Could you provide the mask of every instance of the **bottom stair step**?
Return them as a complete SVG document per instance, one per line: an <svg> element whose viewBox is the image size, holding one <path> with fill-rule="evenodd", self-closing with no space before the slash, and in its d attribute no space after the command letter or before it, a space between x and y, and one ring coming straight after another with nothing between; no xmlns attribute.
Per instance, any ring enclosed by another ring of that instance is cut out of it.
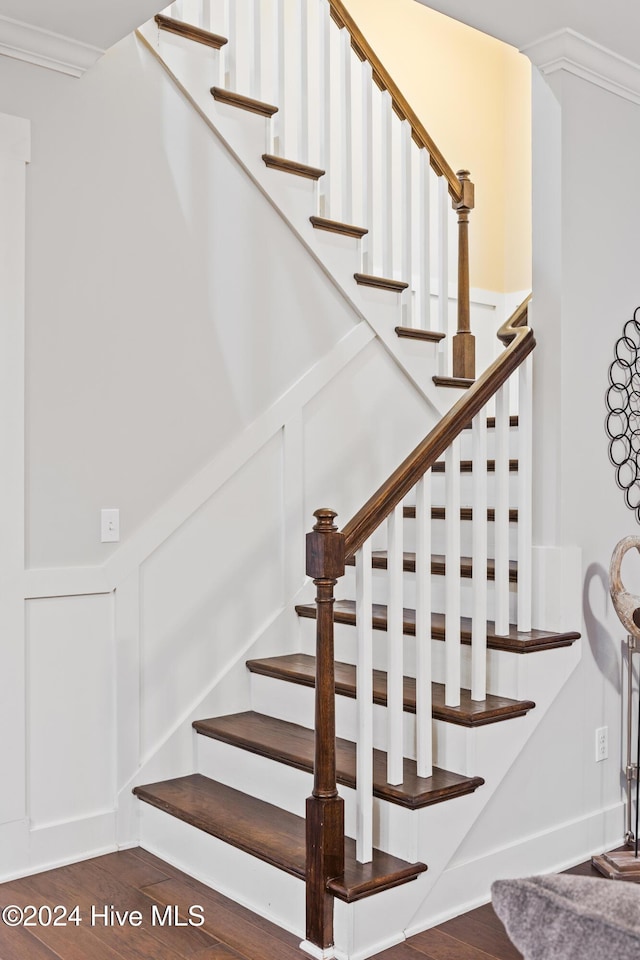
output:
<svg viewBox="0 0 640 960"><path fill-rule="evenodd" d="M305 819L198 774L180 778L136 787L132 791L141 800L300 879L305 879ZM335 896L346 902L352 902L412 880L428 868L422 862L410 863L374 849L373 860L370 864L357 864L355 857L355 841L345 838L345 874L329 883L329 887Z"/></svg>
<svg viewBox="0 0 640 960"><path fill-rule="evenodd" d="M198 733L248 751L308 772L314 772L314 731L295 724L250 711L243 713L196 721L192 724ZM416 762L405 758L403 783L397 786L386 783L386 770L387 754L374 749L374 795L382 799L412 809L416 809L474 792L485 781L478 777L467 777L434 767L432 778L417 777ZM356 786L356 743L337 737L336 744L337 782L351 788Z"/></svg>

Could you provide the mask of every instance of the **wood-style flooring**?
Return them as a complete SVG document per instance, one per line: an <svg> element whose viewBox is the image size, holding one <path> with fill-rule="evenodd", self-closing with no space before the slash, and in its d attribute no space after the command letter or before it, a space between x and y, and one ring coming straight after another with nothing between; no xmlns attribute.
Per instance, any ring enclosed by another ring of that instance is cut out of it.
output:
<svg viewBox="0 0 640 960"><path fill-rule="evenodd" d="M0 921L0 960L276 960L301 960L305 955L299 950L297 938L191 878L138 847L89 860L0 885L0 912L10 905L44 907L39 924L13 928ZM377 960L520 960L521 956L510 943L502 925L489 904L421 933L377 955ZM63 920L62 910L54 910L59 905L69 914L77 905L80 922L55 925L48 918ZM587 863L567 872L599 876ZM187 925L191 906L193 922L205 917L201 926ZM166 923L169 915L184 925ZM97 911L92 925L91 907Z"/></svg>

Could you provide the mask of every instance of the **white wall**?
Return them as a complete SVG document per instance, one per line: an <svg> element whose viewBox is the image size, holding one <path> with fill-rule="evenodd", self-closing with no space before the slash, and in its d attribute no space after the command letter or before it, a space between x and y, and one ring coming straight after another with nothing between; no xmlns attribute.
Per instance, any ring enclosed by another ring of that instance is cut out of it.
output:
<svg viewBox="0 0 640 960"><path fill-rule="evenodd" d="M8 60L0 60L1 108L33 119L36 146L28 184L29 293L27 307L27 425L28 563L34 567L102 563L114 548L99 544L99 511L102 506L120 506L123 538L128 537L171 493L228 442L354 324L354 317L261 195L245 191L245 179L205 125L186 106L156 63L142 62L133 38L110 51L80 82Z"/></svg>
<svg viewBox="0 0 640 960"><path fill-rule="evenodd" d="M4 768L13 770L11 802L1 809L1 878L103 851L136 837L130 786L148 774L173 775L192 769L188 719L195 711L226 712L241 707L246 696L244 652L279 653L295 646L294 597L304 583L304 533L312 526L312 511L334 497L343 522L431 427L434 413L259 191L173 86L159 66L130 37L113 49L80 81L0 57L0 109L31 120L34 158L27 171L26 412L27 571L22 584L21 508L13 529L19 563L16 610L26 602L25 650L17 630L10 651L27 670L11 676L16 737ZM99 544L99 511L102 506L121 507L122 543ZM363 489L342 496L327 480L343 476L345 453L362 468Z"/></svg>
<svg viewBox="0 0 640 960"><path fill-rule="evenodd" d="M625 633L614 612L608 594L608 565L616 541L638 530L636 517L624 504L608 454L604 425L607 376L615 342L640 300L638 283L640 199L632 190L618 189L640 153L640 106L566 73L556 73L549 83L534 70L533 191L534 233L534 327L538 344L535 356L536 425L535 448L535 542L544 546L548 564L553 561L551 546L561 551L576 545L582 552L582 622L573 625L583 633L581 662L454 859L452 874L461 886L480 864L485 878L466 897L486 893L492 877L560 868L570 859L608 848L622 840L623 686L621 654ZM594 762L595 728L609 727L609 760ZM629 589L638 593L638 564L622 568Z"/></svg>

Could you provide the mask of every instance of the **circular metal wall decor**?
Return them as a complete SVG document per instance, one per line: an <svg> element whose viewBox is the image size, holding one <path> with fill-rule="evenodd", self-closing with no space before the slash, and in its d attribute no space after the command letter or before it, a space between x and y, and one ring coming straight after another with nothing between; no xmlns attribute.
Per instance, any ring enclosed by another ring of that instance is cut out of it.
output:
<svg viewBox="0 0 640 960"><path fill-rule="evenodd" d="M609 456L616 469L616 480L623 492L627 504L636 514L636 519L640 521L640 311L640 306L634 312L633 318L625 323L622 336L617 340L614 351L615 358L609 368L609 384L606 396L607 413L606 430L610 439Z"/></svg>

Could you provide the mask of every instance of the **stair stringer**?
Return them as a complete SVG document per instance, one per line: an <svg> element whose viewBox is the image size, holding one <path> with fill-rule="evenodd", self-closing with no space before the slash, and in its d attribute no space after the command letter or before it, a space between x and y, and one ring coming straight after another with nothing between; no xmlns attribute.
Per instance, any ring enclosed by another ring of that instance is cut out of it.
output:
<svg viewBox="0 0 640 960"><path fill-rule="evenodd" d="M467 731L469 760L475 773L484 777L486 783L474 793L451 802L438 804L413 813L414 848L402 852L428 864L428 870L414 882L351 905L336 902L336 956L345 960L362 960L412 935L464 910L470 898L459 876L454 890L449 889L451 901L434 903L434 892L460 846L500 786L516 757L521 753L552 704L557 698L580 662L582 641L577 641L573 646L521 656L522 694L536 701L536 708L522 718ZM526 801L535 804L535 782ZM528 865L525 858L519 865L524 876L527 872Z"/></svg>
<svg viewBox="0 0 640 960"><path fill-rule="evenodd" d="M508 771L577 666L581 654L579 642L569 647L519 657L522 694L535 699L537 707L524 718L464 731L466 743L465 766L484 776L486 783L472 795L411 812L380 801L377 805L383 833L388 826L389 838L379 846L407 859L427 862L429 870L413 882L352 904L335 901L336 956L341 960L361 960L403 940L408 929L413 933L430 926L448 909L438 902L436 915L430 906L431 897L467 834L498 789ZM151 851L265 917L303 937L303 885L272 867L258 862L218 841L143 804L140 839ZM192 710L175 737L182 740L182 766L175 766L175 744L168 743L135 778L136 783L190 772L185 745L189 740L195 754L194 736L189 722L214 707L219 712L221 680L205 699ZM277 617L268 631L252 645L251 651L242 652L233 670L224 677L227 699L231 680L241 685L244 660L248 652L265 653L284 624ZM275 766L268 800L299 813L300 798L291 795L292 778L284 777L279 797ZM244 758L248 764L265 765L264 759L247 754ZM455 898L465 902L465 890L456 887ZM450 903L451 915L456 912L454 903ZM247 870L254 879L247 883Z"/></svg>
<svg viewBox="0 0 640 960"><path fill-rule="evenodd" d="M374 290L356 285L353 275L361 269L358 241L333 235L319 236L323 232L314 229L308 218L316 212L316 182L268 169L262 160L270 122L214 100L209 91L215 77L211 57L203 57L190 41L174 35L166 36L152 20L136 30L144 46L161 65L182 93L276 210L360 318L367 322L386 349L440 417L461 394L458 390L444 391L433 384L431 377L439 372L439 345L400 338L395 334L395 327L401 323L400 296L396 293Z"/></svg>
<svg viewBox="0 0 640 960"><path fill-rule="evenodd" d="M119 848L140 844L141 839L140 824L140 802L132 793L133 788L140 784L189 775L196 767L196 736L192 728L192 722L205 716L217 716L250 708L250 683L245 661L250 658L271 655L274 649L292 653L296 647L296 615L294 610L295 598L276 611L237 653L232 662L226 663L204 693L187 706L169 733L165 736L142 758L135 772L118 790L116 804L117 839Z"/></svg>

